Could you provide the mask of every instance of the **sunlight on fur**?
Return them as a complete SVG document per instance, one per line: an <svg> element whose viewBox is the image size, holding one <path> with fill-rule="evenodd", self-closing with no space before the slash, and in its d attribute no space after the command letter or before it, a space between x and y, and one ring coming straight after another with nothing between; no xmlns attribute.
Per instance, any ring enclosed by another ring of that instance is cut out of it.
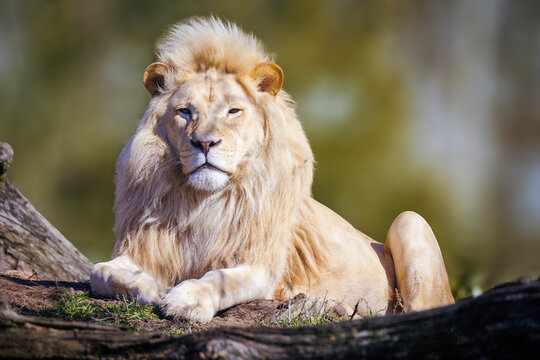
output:
<svg viewBox="0 0 540 360"><path fill-rule="evenodd" d="M121 152L116 167L115 229L116 241L111 261L94 265L91 277L92 289L99 294L116 296L126 293L147 303L160 305L168 316L203 322L209 322L216 312L239 303L259 298L285 299L302 292L339 304L350 314L363 316L393 312L397 287L408 312L453 303L443 259L436 240L428 224L417 214L410 212L401 213L392 226L384 246L358 231L336 214L312 198L313 155L289 95L282 88L283 72L253 36L243 32L235 25L213 18L194 18L177 24L157 46L157 60L145 70L143 81L152 98L136 132Z"/></svg>

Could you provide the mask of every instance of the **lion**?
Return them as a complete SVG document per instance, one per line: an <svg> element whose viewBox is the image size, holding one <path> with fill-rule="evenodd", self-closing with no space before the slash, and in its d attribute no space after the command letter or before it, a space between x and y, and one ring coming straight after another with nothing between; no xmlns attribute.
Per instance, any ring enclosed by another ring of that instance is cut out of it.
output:
<svg viewBox="0 0 540 360"><path fill-rule="evenodd" d="M295 112L295 103L283 89L284 72L266 53L257 39L234 25L215 18L192 18L177 24L157 46L157 60L144 71L143 82L152 97L136 132L120 153L116 167L115 190L115 244L111 261L94 264L91 274L91 287L95 293L107 296L129 295L143 303L160 305L166 316L204 323L209 322L217 312L237 304L261 298L281 300L303 293L339 304L349 315L362 316L392 313L398 289L405 311L420 310L454 303L445 266L436 238L427 222L415 212L404 212L392 223L384 246L357 230L337 214L314 199L311 194L314 159L309 143Z"/></svg>

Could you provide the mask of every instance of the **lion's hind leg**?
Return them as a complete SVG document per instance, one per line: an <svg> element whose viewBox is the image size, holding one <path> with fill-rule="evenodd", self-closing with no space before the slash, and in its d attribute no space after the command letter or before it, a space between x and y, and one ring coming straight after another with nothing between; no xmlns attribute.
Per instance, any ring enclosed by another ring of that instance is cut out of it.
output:
<svg viewBox="0 0 540 360"><path fill-rule="evenodd" d="M384 247L386 252L391 254L394 264L397 285L406 311L427 309L454 303L443 258L436 239L429 225L421 216L413 212L408 211L399 215L391 226Z"/></svg>
<svg viewBox="0 0 540 360"><path fill-rule="evenodd" d="M158 281L144 271L127 256L120 256L110 261L95 264L92 269L90 279L91 287L94 292L101 295L112 296L120 296L127 295L145 304L150 304L157 305L160 301L164 292Z"/></svg>

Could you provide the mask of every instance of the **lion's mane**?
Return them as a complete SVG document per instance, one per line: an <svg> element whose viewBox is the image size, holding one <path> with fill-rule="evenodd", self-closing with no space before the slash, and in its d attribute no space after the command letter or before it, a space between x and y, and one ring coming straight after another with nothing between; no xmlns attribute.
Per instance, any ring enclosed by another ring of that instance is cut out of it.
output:
<svg viewBox="0 0 540 360"><path fill-rule="evenodd" d="M272 271L275 284L280 281L290 285L299 279L314 277L325 258L323 246L314 229L315 225L305 221L310 210L307 200L310 196L313 172L313 156L305 135L295 113L293 100L282 90L274 97L268 94L261 94L245 80L252 69L259 63L271 59L252 35L245 34L234 25L211 19L191 19L178 25L158 44L157 59L169 66L160 94L152 98L136 132L122 151L117 164L115 210L115 229L116 241L113 256L128 255L167 287L189 278L199 278L209 270L233 266L244 263L263 265ZM225 189L216 193L206 193L194 190L187 185L179 163L171 154L166 142L159 133L158 122L168 105L169 98L188 73L201 72L211 68L235 75L238 80L253 97L263 114L264 141L255 158L243 164L233 176Z"/></svg>

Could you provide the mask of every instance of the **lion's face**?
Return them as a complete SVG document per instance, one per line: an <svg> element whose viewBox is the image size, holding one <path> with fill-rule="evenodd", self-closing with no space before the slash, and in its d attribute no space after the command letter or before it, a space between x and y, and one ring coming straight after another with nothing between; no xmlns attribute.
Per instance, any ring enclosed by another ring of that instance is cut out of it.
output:
<svg viewBox="0 0 540 360"><path fill-rule="evenodd" d="M162 130L173 154L182 165L182 170L189 183L194 189L213 192L223 189L243 163L249 161L250 157L259 149L264 137L261 116L252 97L247 94L244 86L238 82L234 75L223 73L213 70L202 73L197 73L190 76L170 98L168 109L162 120Z"/></svg>

